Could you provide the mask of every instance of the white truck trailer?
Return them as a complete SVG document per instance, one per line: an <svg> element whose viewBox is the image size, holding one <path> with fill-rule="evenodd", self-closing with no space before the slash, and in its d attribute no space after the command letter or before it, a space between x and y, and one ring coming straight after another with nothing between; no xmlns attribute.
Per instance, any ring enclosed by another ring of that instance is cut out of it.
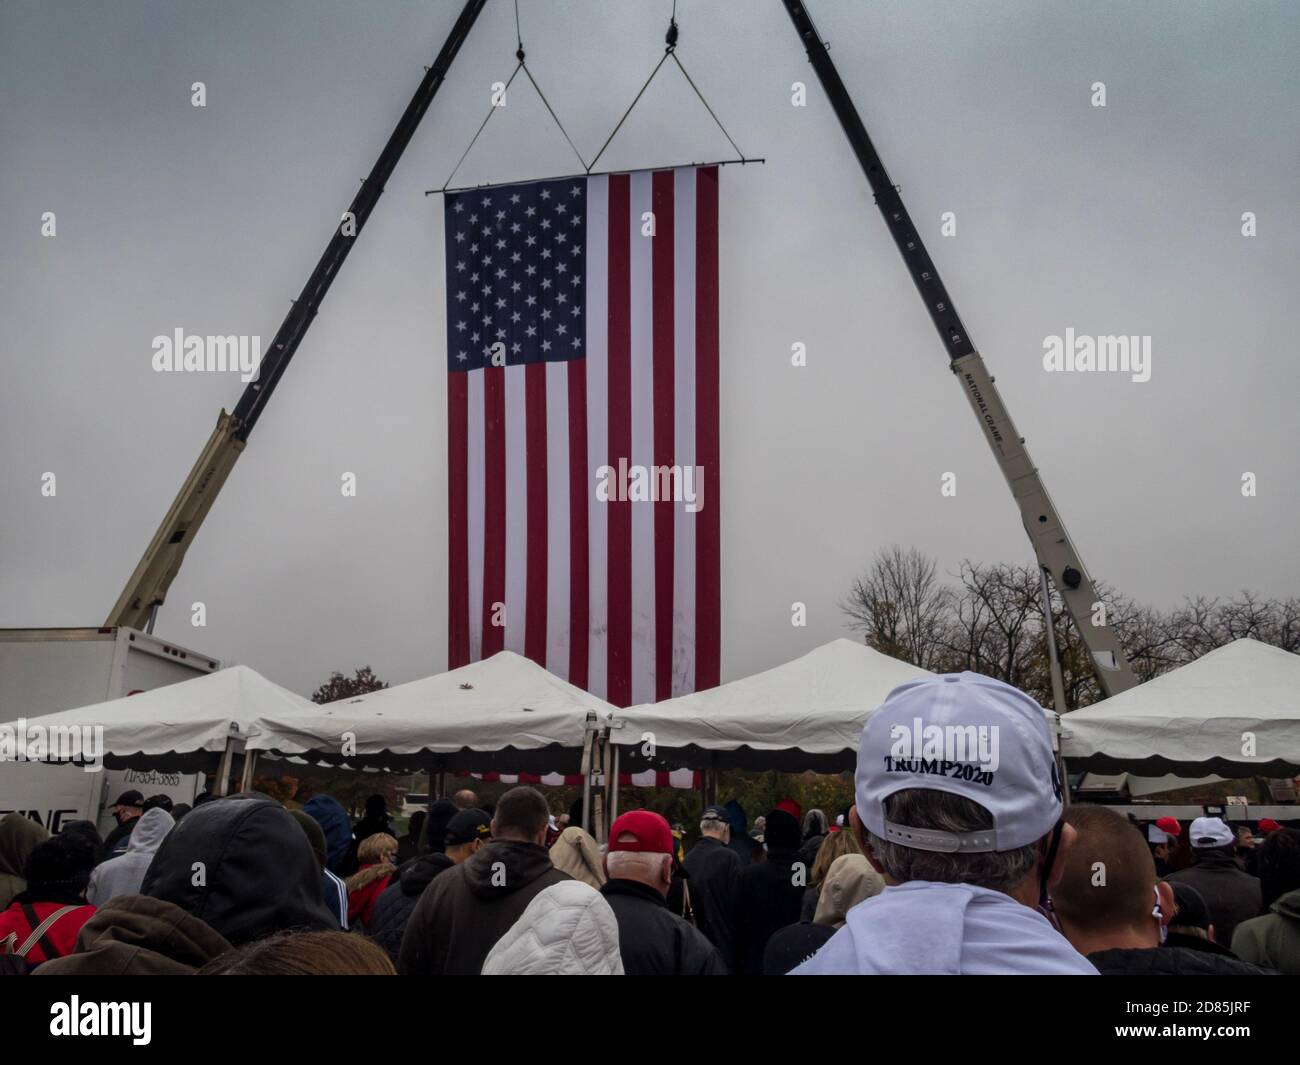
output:
<svg viewBox="0 0 1300 1065"><path fill-rule="evenodd" d="M193 678L221 668L218 660L132 628L122 626L93 628L0 629L0 721L31 718L110 700ZM145 795L166 794L176 803L190 803L202 787L202 776L150 771L100 769L91 773L73 765L0 761L0 816L14 810L42 823L52 834L70 819L95 821L102 833L111 830L115 821L103 808L125 790L136 789Z"/></svg>

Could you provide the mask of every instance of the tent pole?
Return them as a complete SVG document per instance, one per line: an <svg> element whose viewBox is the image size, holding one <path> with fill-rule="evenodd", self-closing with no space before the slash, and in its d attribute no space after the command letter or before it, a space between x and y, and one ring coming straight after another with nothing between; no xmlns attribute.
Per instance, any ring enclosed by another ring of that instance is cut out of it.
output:
<svg viewBox="0 0 1300 1065"><path fill-rule="evenodd" d="M619 810L620 762L620 756L621 752L619 746L615 743L613 751L613 760L612 785L610 809L610 818L611 824L617 819Z"/></svg>
<svg viewBox="0 0 1300 1065"><path fill-rule="evenodd" d="M225 797L228 793L229 779L233 761L235 736L227 736L226 745L221 755L218 768L215 794L219 797Z"/></svg>
<svg viewBox="0 0 1300 1065"><path fill-rule="evenodd" d="M252 790L254 776L257 759L257 751L251 751L245 748L240 786L240 793Z"/></svg>
<svg viewBox="0 0 1300 1065"><path fill-rule="evenodd" d="M1047 569L1040 566L1040 582L1044 613L1045 636L1048 647L1050 669L1055 707L1058 718L1054 728L1056 744L1057 768L1061 785L1064 805L1068 806L1070 802L1068 779L1060 742L1060 718L1066 711L1063 677L1058 653L1051 602L1051 596Z"/></svg>
<svg viewBox="0 0 1300 1065"><path fill-rule="evenodd" d="M591 832L590 800L591 796L592 748L594 732L589 728L584 737L583 751L580 770L583 778L583 793L582 822L581 826L584 831Z"/></svg>

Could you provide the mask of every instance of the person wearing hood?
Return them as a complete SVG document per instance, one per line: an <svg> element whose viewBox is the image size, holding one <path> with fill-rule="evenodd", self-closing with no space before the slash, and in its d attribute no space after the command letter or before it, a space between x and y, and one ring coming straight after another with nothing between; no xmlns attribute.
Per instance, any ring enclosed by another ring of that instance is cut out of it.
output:
<svg viewBox="0 0 1300 1065"><path fill-rule="evenodd" d="M320 873L321 893L322 902L339 923L341 930L348 931L348 892L345 882L326 867L327 857L327 844L321 824L299 807L288 811L307 837Z"/></svg>
<svg viewBox="0 0 1300 1065"><path fill-rule="evenodd" d="M0 911L7 909L14 897L26 889L27 885L23 875L23 870L28 859L37 846L49 838L49 832L39 823L13 810L0 819Z"/></svg>
<svg viewBox="0 0 1300 1065"><path fill-rule="evenodd" d="M747 814L739 801L733 798L724 805L730 826L730 837L727 846L735 852L740 859L742 866L746 866L762 858L762 845L751 837L748 832Z"/></svg>
<svg viewBox="0 0 1300 1065"><path fill-rule="evenodd" d="M741 870L736 891L732 971L743 974L760 975L763 970L763 955L769 938L780 929L799 921L804 893L808 882L808 868L802 861L799 848L801 841L799 821L786 809L775 808L767 814L764 835L765 859Z"/></svg>
<svg viewBox="0 0 1300 1065"><path fill-rule="evenodd" d="M302 808L303 812L315 819L324 833L327 848L325 867L341 879L356 871L354 844L351 822L342 804L330 795L316 795L308 800Z"/></svg>
<svg viewBox="0 0 1300 1065"><path fill-rule="evenodd" d="M800 850L800 856L806 868L811 869L816 859L818 850L829 834L829 820L823 810L813 808L804 814L801 825L802 839Z"/></svg>
<svg viewBox="0 0 1300 1065"><path fill-rule="evenodd" d="M1167 879L1171 882L1184 882L1196 888L1206 902L1215 926L1217 943L1229 947L1237 924L1258 915L1262 909L1260 881L1241 869L1236 860L1237 835L1221 818L1203 817L1194 820L1188 830L1188 838L1194 858L1193 866L1170 874Z"/></svg>
<svg viewBox="0 0 1300 1065"><path fill-rule="evenodd" d="M1263 904L1267 912L1263 915L1244 921L1237 926L1232 939L1232 950L1245 961L1272 968L1289 975L1300 975L1300 830L1276 828L1269 833L1259 850L1259 863Z"/></svg>
<svg viewBox="0 0 1300 1065"><path fill-rule="evenodd" d="M394 879L375 902L369 928L370 937L386 951L396 966L400 954L402 939L411 916L424 890L434 878L447 870L468 860L490 841L491 820L484 811L476 809L457 811L441 833L444 850L424 854L400 866Z"/></svg>
<svg viewBox="0 0 1300 1065"><path fill-rule="evenodd" d="M736 899L742 865L737 853L728 846L731 829L726 808L714 805L704 809L700 824L701 838L687 855L684 864L689 881L697 928L710 940L724 958L732 957Z"/></svg>
<svg viewBox="0 0 1300 1065"><path fill-rule="evenodd" d="M190 975L209 962L232 950L232 945L221 935L205 923L174 904L144 895L118 895L97 909L81 928L77 938L75 952L44 964L36 970L36 975L81 976Z"/></svg>
<svg viewBox="0 0 1300 1065"><path fill-rule="evenodd" d="M199 805L166 835L147 870L138 895L115 896L85 924L77 941L77 953L41 967L36 973L89 975L178 974L192 972L235 947L280 930L337 930L338 924L321 900L320 870L305 833L285 809L265 795L247 792Z"/></svg>
<svg viewBox="0 0 1300 1065"><path fill-rule="evenodd" d="M348 891L348 927L368 931L374 905L380 895L388 886L396 870L393 860L398 848L398 841L391 835L382 832L368 834L361 842L358 851L360 869L345 881Z"/></svg>
<svg viewBox="0 0 1300 1065"><path fill-rule="evenodd" d="M143 812L144 796L138 790L130 789L119 795L110 810L117 824L104 841L102 856L104 860L117 856L125 852L131 832Z"/></svg>
<svg viewBox="0 0 1300 1065"><path fill-rule="evenodd" d="M144 812L131 833L126 853L98 864L91 874L86 895L87 901L96 906L102 906L114 896L137 894L154 855L164 839L174 826L172 815L161 807L153 807Z"/></svg>
<svg viewBox="0 0 1300 1065"><path fill-rule="evenodd" d="M572 826L563 830L550 849L550 859L554 866L579 881L598 891L606 881L600 848L594 838L580 827Z"/></svg>
<svg viewBox="0 0 1300 1065"><path fill-rule="evenodd" d="M577 879L553 884L533 898L519 919L496 944L489 953L482 970L482 975L624 975L619 946L619 927L613 911L600 892Z"/></svg>
<svg viewBox="0 0 1300 1065"><path fill-rule="evenodd" d="M725 975L728 967L711 942L686 920L669 910L667 899L672 880L674 840L668 822L659 814L645 810L633 810L619 816L610 827L608 849L604 861L607 880L601 891L618 922L620 951L627 975Z"/></svg>
<svg viewBox="0 0 1300 1065"><path fill-rule="evenodd" d="M1062 821L1062 792L1046 716L1036 702L1008 684L970 672L921 678L894 689L867 721L859 742L851 823L873 868L884 876L885 889L848 912L846 922L812 958L792 970L794 975L850 974L1095 975L1097 970L1073 948L1045 916L1049 889L1061 877L1076 831Z"/></svg>
<svg viewBox="0 0 1300 1065"><path fill-rule="evenodd" d="M1104 975L1140 976L1167 975L1262 975L1266 971L1238 960L1226 951L1219 953L1162 944L1175 911L1174 887L1167 881L1157 881L1154 860L1145 842L1123 816L1105 807L1078 805L1065 812L1065 821L1076 830L1076 840L1067 857L1065 871L1053 890L1053 905L1062 931L1079 952Z"/></svg>
<svg viewBox="0 0 1300 1065"><path fill-rule="evenodd" d="M75 949L79 931L96 911L83 898L91 856L83 840L57 834L40 842L29 854L23 868L24 889L16 895L0 916L0 954L17 955L32 967L69 954Z"/></svg>
<svg viewBox="0 0 1300 1065"><path fill-rule="evenodd" d="M257 792L244 792L198 806L167 835L154 857L142 885L141 893L173 904L204 921L235 947L275 931L294 929L335 930L340 926L322 901L317 862L302 829L279 803Z"/></svg>
<svg viewBox="0 0 1300 1065"><path fill-rule="evenodd" d="M836 857L823 879L813 918L779 930L769 940L764 952L763 975L784 975L810 957L846 923L848 912L859 903L877 895L885 888L884 880L860 852L849 852Z"/></svg>
<svg viewBox="0 0 1300 1065"><path fill-rule="evenodd" d="M553 866L543 844L550 815L545 798L532 787L522 786L506 791L497 804L491 824L492 841L468 860L437 876L420 898L406 928L399 954L398 971L405 975L478 975L491 948L514 924L535 896L554 883L571 878Z"/></svg>

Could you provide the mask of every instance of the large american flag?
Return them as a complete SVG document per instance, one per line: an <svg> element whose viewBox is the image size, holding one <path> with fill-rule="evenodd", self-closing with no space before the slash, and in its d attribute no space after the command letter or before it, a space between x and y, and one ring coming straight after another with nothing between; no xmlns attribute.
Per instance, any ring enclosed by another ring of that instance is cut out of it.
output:
<svg viewBox="0 0 1300 1065"><path fill-rule="evenodd" d="M576 684L620 706L658 700L718 684L720 654L718 354L718 174L716 166L559 179L457 192L445 196L449 463L449 664L451 669L509 648ZM699 468L701 509L691 513L680 499L630 500L617 491L620 468ZM612 501L597 498L602 466L614 469Z"/></svg>

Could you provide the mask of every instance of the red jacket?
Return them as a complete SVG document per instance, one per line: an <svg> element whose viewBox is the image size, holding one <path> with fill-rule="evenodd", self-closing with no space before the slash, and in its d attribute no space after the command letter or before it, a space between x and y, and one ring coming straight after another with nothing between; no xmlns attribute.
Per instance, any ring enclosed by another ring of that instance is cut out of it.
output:
<svg viewBox="0 0 1300 1065"><path fill-rule="evenodd" d="M53 957L64 957L74 953L79 930L95 912L95 906L86 904L72 908L46 929L43 939L51 944L55 953L48 956L40 941L33 945L26 954L28 963L37 964ZM14 902L0 916L0 953L15 954L22 948L33 930L20 903ZM52 902L36 902L28 904L36 915L38 925L68 904Z"/></svg>
<svg viewBox="0 0 1300 1065"><path fill-rule="evenodd" d="M368 928L371 918L374 905L380 895L389 884L395 868L389 863L374 863L364 865L346 882L350 885L348 899L348 922L350 928Z"/></svg>

